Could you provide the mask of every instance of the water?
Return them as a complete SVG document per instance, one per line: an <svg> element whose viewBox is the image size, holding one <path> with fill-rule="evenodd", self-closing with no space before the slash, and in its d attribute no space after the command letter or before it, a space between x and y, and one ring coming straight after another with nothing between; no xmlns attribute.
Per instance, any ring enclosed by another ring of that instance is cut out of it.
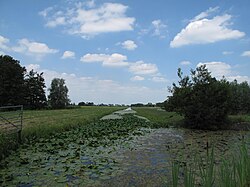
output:
<svg viewBox="0 0 250 187"><path fill-rule="evenodd" d="M74 186L82 185L87 186L165 186L169 184L171 177L171 161L176 160L181 160L185 162L191 162L197 152L201 156L206 156L207 150L210 150L212 145L215 149L216 161L218 164L223 157L229 157L232 153L236 151L241 140L249 138L250 136L249 132L227 131L205 131L161 128L159 129L140 129L144 136L137 135L119 139L113 142L113 146L105 147L101 146L97 147L89 147L84 144L79 144L71 140L61 139L55 139L50 141L50 143L46 143L48 140L21 148L5 160L1 162L0 175L0 184L3 186L64 186L67 184ZM62 141L67 145L61 147ZM5 180L3 183L3 176Z"/></svg>

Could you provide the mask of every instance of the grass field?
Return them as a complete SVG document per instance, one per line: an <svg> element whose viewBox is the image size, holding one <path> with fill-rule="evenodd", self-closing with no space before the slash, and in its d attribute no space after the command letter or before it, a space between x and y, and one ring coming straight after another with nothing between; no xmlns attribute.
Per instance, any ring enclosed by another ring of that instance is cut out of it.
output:
<svg viewBox="0 0 250 187"><path fill-rule="evenodd" d="M84 107L73 109L52 110L30 111L24 111L23 118L23 124L22 139L31 138L47 137L52 134L63 131L68 130L81 125L85 125L89 123L99 119L102 117L115 111L123 109L122 107L113 107L91 106Z"/></svg>
<svg viewBox="0 0 250 187"><path fill-rule="evenodd" d="M133 107L133 111L134 109L137 113L137 115L145 117L151 121L152 122L159 124L159 126L166 127L171 126L175 126L181 123L183 119L183 117L174 112L167 112L164 110L159 108L153 107Z"/></svg>

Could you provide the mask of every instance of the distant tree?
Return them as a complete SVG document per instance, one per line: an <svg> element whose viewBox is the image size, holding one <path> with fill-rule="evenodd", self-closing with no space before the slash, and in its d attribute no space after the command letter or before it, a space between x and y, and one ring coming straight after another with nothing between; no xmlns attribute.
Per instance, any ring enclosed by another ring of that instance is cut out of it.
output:
<svg viewBox="0 0 250 187"><path fill-rule="evenodd" d="M84 105L87 106L94 106L95 105L94 102L88 102Z"/></svg>
<svg viewBox="0 0 250 187"><path fill-rule="evenodd" d="M21 66L19 61L14 59L10 56L5 55L5 56L0 55L0 106L13 105L23 105L25 101L24 100L24 77L26 70L25 68Z"/></svg>
<svg viewBox="0 0 250 187"><path fill-rule="evenodd" d="M55 109L64 108L68 105L69 105L70 101L68 97L68 89L66 85L65 86L65 81L64 79L54 78L51 83L51 87L49 89L49 93L50 91L48 98L48 102L51 107Z"/></svg>
<svg viewBox="0 0 250 187"><path fill-rule="evenodd" d="M43 90L47 87L45 85L45 81L43 77L43 73L40 73L40 74L31 70L25 77L25 99L26 103L25 104L27 108L32 109L41 109L45 107L47 103L45 92L45 90Z"/></svg>
<svg viewBox="0 0 250 187"><path fill-rule="evenodd" d="M137 104L131 104L131 107L144 107L144 104L140 103L135 103Z"/></svg>
<svg viewBox="0 0 250 187"><path fill-rule="evenodd" d="M187 76L183 76L181 69L178 69L178 75L180 79L179 85L173 84L173 88L170 90L172 94L165 103L166 110L172 109L180 114L184 115L185 121L186 126L191 128L206 129L215 129L220 128L227 123L227 117L230 108L231 94L229 87L229 83L225 80L219 81L212 77L210 72L207 70L205 65L196 68L196 70L191 70L191 77Z"/></svg>
<svg viewBox="0 0 250 187"><path fill-rule="evenodd" d="M85 102L80 102L79 101L78 106L85 106L86 105Z"/></svg>

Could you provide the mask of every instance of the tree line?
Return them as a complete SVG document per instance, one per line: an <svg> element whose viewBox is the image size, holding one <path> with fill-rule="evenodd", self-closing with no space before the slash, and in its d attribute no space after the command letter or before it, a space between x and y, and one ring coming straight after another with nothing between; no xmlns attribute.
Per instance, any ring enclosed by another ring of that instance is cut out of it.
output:
<svg viewBox="0 0 250 187"><path fill-rule="evenodd" d="M225 79L218 80L214 77L211 76L211 72L209 72L205 65L200 66L190 72L190 76L184 75L180 68L179 68L177 73L179 78L178 84L173 83L173 86L169 90L172 95L168 97L164 104L166 110L176 112L184 116L184 122L185 126L190 128L207 129L216 129L225 128L229 124L228 117L229 114L245 114L250 113L250 85L246 82L238 83L237 80L230 82Z"/></svg>
<svg viewBox="0 0 250 187"><path fill-rule="evenodd" d="M0 58L0 106L6 106L23 105L27 109L32 109L55 108L64 108L69 105L70 101L68 97L68 89L66 85L64 79L54 78L51 83L51 87L47 90L49 91L48 100L46 97L45 91L46 87L45 84L45 80L42 73L35 72L34 70L27 72L26 68L21 66L19 61L14 59L10 56L6 55L1 55Z"/></svg>

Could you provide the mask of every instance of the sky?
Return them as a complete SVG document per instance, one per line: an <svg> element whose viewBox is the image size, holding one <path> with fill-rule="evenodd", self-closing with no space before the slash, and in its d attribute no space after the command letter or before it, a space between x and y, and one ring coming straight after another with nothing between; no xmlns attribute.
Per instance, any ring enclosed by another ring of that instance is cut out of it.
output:
<svg viewBox="0 0 250 187"><path fill-rule="evenodd" d="M236 79L240 82L245 81L250 82L250 1L246 0L216 0L212 1L206 0L159 0L155 1L147 0L90 0L86 1L66 0L52 0L48 1L40 0L0 0L0 55L10 55L29 71L33 69L38 72L43 72L46 83L48 89L53 78L62 78L66 80L66 85L69 89L69 97L73 103L84 102L123 104L157 102L163 102L170 94L167 89L174 82L178 82L177 71L179 67L187 74L201 64L205 64L212 75L219 79L224 76L230 81Z"/></svg>

